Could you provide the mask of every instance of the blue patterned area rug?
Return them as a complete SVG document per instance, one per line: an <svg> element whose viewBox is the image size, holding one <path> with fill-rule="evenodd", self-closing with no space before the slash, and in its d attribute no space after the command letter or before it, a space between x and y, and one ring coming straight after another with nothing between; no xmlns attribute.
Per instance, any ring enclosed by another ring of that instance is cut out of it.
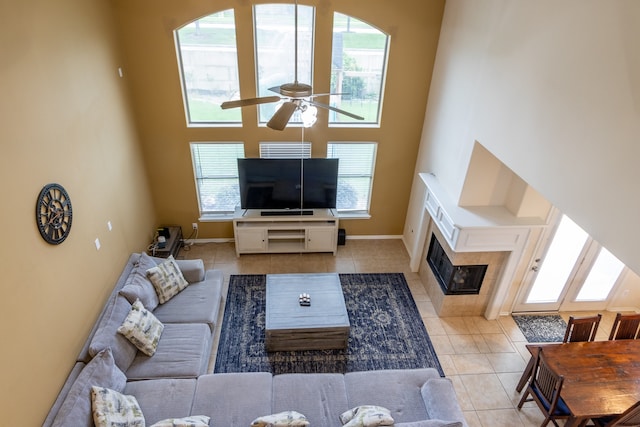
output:
<svg viewBox="0 0 640 427"><path fill-rule="evenodd" d="M339 274L351 326L347 350L322 350L266 352L264 343L266 275L231 275L214 373L237 372L306 373L340 373L380 369L402 369L434 367L444 376L442 369L403 274L393 273L389 274Z"/></svg>
<svg viewBox="0 0 640 427"><path fill-rule="evenodd" d="M513 315L512 317L526 338L528 342L562 342L564 337L567 326L566 322L558 315Z"/></svg>

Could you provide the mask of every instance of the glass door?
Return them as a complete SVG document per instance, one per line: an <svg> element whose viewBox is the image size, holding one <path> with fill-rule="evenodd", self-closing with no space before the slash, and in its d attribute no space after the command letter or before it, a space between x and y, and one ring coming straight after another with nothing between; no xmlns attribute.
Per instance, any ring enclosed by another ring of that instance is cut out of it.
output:
<svg viewBox="0 0 640 427"><path fill-rule="evenodd" d="M553 217L554 225L543 238L544 242L524 279L520 295L514 308L513 312L536 311L585 310L600 310L606 308L607 300L625 270L625 266L607 250L600 245L566 215L556 212Z"/></svg>

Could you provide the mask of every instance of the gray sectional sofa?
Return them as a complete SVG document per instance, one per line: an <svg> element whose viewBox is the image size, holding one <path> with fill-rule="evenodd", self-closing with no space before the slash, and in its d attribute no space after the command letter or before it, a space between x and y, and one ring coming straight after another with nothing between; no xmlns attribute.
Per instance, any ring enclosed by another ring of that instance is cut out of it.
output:
<svg viewBox="0 0 640 427"><path fill-rule="evenodd" d="M289 374L251 373L207 374L216 325L222 300L223 274L215 270L205 271L202 260L177 260L178 266L190 285L164 304L156 304L146 276L146 270L151 266L166 260L148 257L144 254L132 254L127 264L43 425L48 426L93 426L90 391L92 386L106 387L135 397L141 407L147 426L164 419L200 415L209 416L211 426L249 426L257 417L290 410L304 414L312 426L340 426L339 414L361 405L377 405L389 409L397 426L427 427L466 426L450 380L440 377L435 369L384 370L339 374ZM154 356L146 356L116 331L127 315L135 299L139 299L165 325Z"/></svg>

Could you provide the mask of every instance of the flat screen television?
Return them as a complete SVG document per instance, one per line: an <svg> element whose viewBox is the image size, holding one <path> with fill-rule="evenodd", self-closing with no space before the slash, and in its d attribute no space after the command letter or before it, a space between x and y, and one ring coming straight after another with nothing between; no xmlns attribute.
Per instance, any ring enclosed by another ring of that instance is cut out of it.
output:
<svg viewBox="0 0 640 427"><path fill-rule="evenodd" d="M241 205L241 209L305 209L336 208L338 165L338 159L319 158L297 159L280 159L242 158L238 161L239 182Z"/></svg>

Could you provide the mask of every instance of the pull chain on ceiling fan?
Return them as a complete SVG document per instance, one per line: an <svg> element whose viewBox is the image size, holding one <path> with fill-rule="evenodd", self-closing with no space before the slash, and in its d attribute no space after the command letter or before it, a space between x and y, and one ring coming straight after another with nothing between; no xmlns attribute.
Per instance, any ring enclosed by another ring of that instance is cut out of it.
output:
<svg viewBox="0 0 640 427"><path fill-rule="evenodd" d="M316 102L313 98L322 96L339 95L330 93L320 94L313 94L312 85L298 82L298 4L296 0L294 7L295 23L294 46L294 81L291 83L287 83L268 89L271 91L279 94L281 96L270 96L244 99L222 102L221 108L226 109L284 101L267 123L267 127L276 130L284 130L290 119L297 109L304 112L312 106L316 106L342 114L357 120L365 120L360 116L324 103ZM310 120L307 122L312 124L316 120Z"/></svg>

